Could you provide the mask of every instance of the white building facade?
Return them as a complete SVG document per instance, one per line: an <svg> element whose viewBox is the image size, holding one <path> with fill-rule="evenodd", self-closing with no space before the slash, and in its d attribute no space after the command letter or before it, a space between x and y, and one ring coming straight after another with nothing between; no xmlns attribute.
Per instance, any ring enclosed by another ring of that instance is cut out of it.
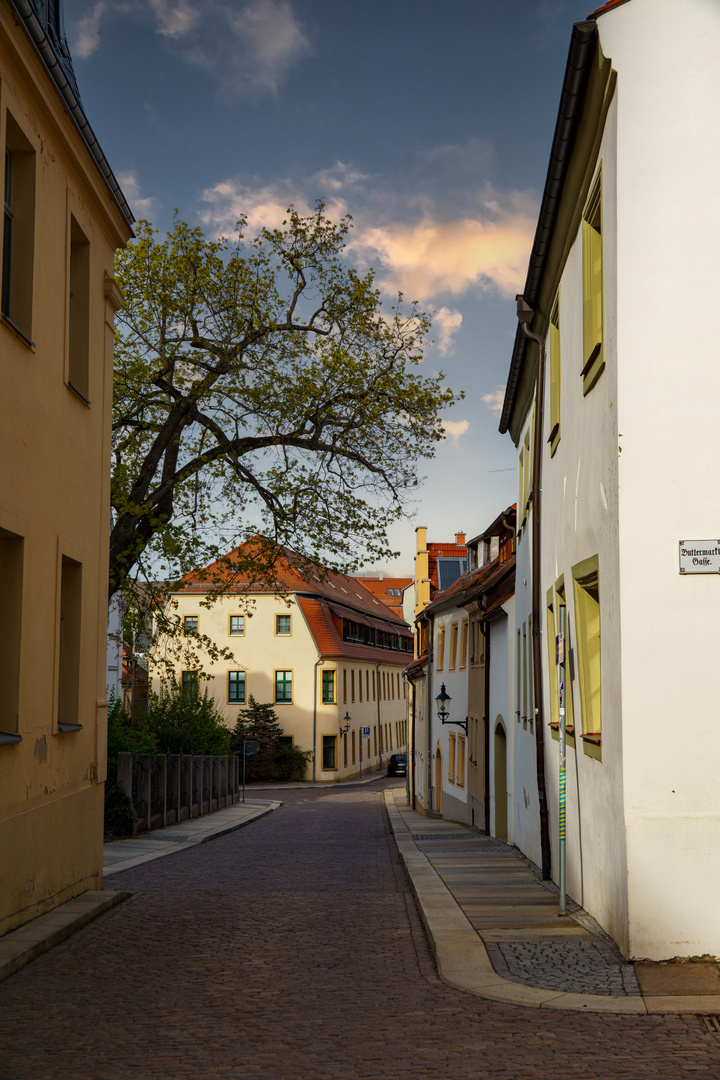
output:
<svg viewBox="0 0 720 1080"><path fill-rule="evenodd" d="M566 616L567 824L567 891L600 921L628 956L658 959L720 952L720 913L715 902L720 882L720 801L715 624L720 599L718 574L680 572L680 542L720 537L720 499L711 470L720 453L720 371L707 340L720 292L720 207L716 193L720 161L720 67L717 63L720 5L710 0L614 0L574 29L553 152L524 297L534 314L530 329L547 345L547 364L541 410L535 399L537 346L518 333L501 423L518 446L520 479L515 638L516 660L513 838L538 863L542 858L535 759L538 723L542 724L552 877L558 877L558 695L554 640L563 607ZM539 417L541 457L540 604L533 604L533 444ZM532 658L533 618L542 632L542 698L535 702Z"/></svg>

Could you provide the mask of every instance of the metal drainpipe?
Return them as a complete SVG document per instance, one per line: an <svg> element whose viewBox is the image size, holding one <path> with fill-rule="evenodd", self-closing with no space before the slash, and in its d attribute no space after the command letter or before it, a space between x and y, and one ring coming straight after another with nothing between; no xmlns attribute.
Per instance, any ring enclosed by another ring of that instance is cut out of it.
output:
<svg viewBox="0 0 720 1080"><path fill-rule="evenodd" d="M314 665L314 695L313 718L313 755L312 778L313 784L316 780L316 757L317 699L317 675L319 666L323 661L321 656ZM337 677L336 679L336 688L337 686Z"/></svg>
<svg viewBox="0 0 720 1080"><path fill-rule="evenodd" d="M533 668L537 779L539 804L542 874L543 881L551 878L551 853L549 831L549 818L545 775L541 619L541 490L540 481L541 469L544 403L545 345L543 339L528 328L534 313L521 295L517 298L518 314L523 335L537 344L538 351L536 389L536 407L533 458L531 499L532 519L532 620Z"/></svg>
<svg viewBox="0 0 720 1080"><path fill-rule="evenodd" d="M426 621L428 628L428 659L426 683L426 716L427 738L427 808L429 814L433 809L432 784L432 755L431 751L432 743L432 672L433 646L433 618L422 612L421 617Z"/></svg>
<svg viewBox="0 0 720 1080"><path fill-rule="evenodd" d="M402 680L404 684L408 689L406 689L406 731L405 736L406 776L406 801L408 806L414 807L411 800L410 785L410 778L409 745L408 732L411 726L408 722L409 716L409 689L411 685L405 671L402 675ZM413 710L414 708L414 695L413 697Z"/></svg>
<svg viewBox="0 0 720 1080"><path fill-rule="evenodd" d="M483 764L484 778L484 801L485 835L490 835L490 768L489 764L490 750L489 744L490 738L490 629L486 621L480 620L479 624L481 632L485 641L485 668L484 691L484 760Z"/></svg>

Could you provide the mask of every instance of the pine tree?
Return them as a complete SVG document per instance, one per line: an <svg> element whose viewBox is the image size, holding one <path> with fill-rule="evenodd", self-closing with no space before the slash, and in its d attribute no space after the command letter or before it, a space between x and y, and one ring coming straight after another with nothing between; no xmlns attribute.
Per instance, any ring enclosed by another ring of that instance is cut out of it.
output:
<svg viewBox="0 0 720 1080"><path fill-rule="evenodd" d="M235 728L231 737L231 752L243 754L243 741L256 740L260 746L259 752L246 758L246 780L269 780L273 778L277 754L280 745L279 741L283 731L275 711L270 703L259 703L250 695L248 707L240 710Z"/></svg>

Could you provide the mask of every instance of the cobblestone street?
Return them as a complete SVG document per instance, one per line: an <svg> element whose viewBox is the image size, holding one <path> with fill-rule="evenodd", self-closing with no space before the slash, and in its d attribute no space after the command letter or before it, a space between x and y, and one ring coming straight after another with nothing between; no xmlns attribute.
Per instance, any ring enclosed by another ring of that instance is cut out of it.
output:
<svg viewBox="0 0 720 1080"><path fill-rule="evenodd" d="M112 1080L133 1076L134 1080L341 1080L345 1078L476 1080L673 1080L694 1074L720 1079L720 1034L711 1035L697 1016L627 1017L533 1010L487 1002L450 989L438 979L388 827L380 781L364 788L269 790L267 797L284 800L279 810L245 828L198 847L114 876L111 887L131 890L135 895L0 985L0 1079L5 1080Z"/></svg>

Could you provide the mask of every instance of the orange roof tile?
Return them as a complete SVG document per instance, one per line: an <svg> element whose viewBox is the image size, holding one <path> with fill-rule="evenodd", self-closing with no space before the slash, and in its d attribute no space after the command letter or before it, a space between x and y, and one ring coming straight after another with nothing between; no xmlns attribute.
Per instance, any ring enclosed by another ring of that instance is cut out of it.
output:
<svg viewBox="0 0 720 1080"><path fill-rule="evenodd" d="M321 599L298 595L297 599L318 649L319 654L324 657L345 657L352 659L370 661L377 663L393 664L405 668L410 654L359 643L343 641L331 611L331 605ZM397 632L399 627L386 624L388 628Z"/></svg>
<svg viewBox="0 0 720 1080"><path fill-rule="evenodd" d="M354 575L354 580L361 582L370 593L398 615L403 618L403 599L402 595L403 590L413 584L413 577L369 577L362 575ZM402 593L399 597L390 595L389 589L398 590Z"/></svg>

